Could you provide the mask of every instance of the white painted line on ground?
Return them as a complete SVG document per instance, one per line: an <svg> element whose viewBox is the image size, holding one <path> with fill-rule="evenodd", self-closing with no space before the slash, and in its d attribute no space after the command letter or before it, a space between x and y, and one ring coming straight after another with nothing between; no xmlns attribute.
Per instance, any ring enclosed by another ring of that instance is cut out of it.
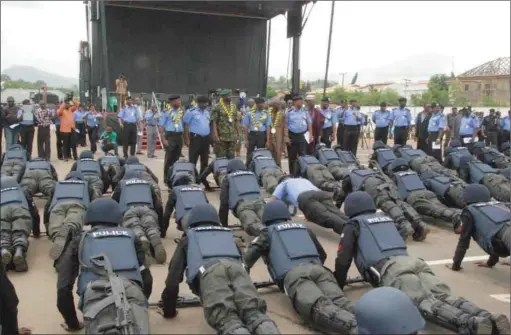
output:
<svg viewBox="0 0 511 335"><path fill-rule="evenodd" d="M494 295L490 295L490 297L491 297L502 302L509 303L511 302L511 295L509 294L496 294Z"/></svg>
<svg viewBox="0 0 511 335"><path fill-rule="evenodd" d="M452 259L443 259L445 260L440 260L426 261L427 264L431 266L433 265L437 265L452 264ZM465 262L472 262L476 261L487 260L489 256L485 255L487 256L476 256L466 257L462 260Z"/></svg>

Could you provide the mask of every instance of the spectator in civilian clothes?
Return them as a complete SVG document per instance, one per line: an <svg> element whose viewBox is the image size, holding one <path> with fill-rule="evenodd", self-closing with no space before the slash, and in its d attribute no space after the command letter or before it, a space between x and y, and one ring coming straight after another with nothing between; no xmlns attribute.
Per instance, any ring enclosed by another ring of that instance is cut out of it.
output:
<svg viewBox="0 0 511 335"><path fill-rule="evenodd" d="M19 123L21 119L21 115L19 107L15 105L15 101L13 97L7 97L7 105L2 110L2 115L5 139L6 145L6 149L8 149L13 145L19 143Z"/></svg>
<svg viewBox="0 0 511 335"><path fill-rule="evenodd" d="M117 135L110 126L107 126L105 131L101 134L101 143L102 149L106 155L110 150L114 150L116 156L118 156L118 150Z"/></svg>
<svg viewBox="0 0 511 335"><path fill-rule="evenodd" d="M47 107L46 103L42 99L39 103L39 107L35 113L35 118L37 122L38 126L37 137L38 153L38 157L43 158L50 161L51 156L50 137L50 125L52 124L53 114Z"/></svg>
<svg viewBox="0 0 511 335"><path fill-rule="evenodd" d="M76 140L74 116L72 115L78 106L78 101L73 102L70 98L65 100L65 103L61 104L57 112L60 120L60 136L62 140L63 144L63 160L68 161L72 153L74 161L78 159L76 147Z"/></svg>
<svg viewBox="0 0 511 335"><path fill-rule="evenodd" d="M137 109L140 122L137 126L137 135L136 154L138 155L142 155L143 153L141 147L142 145L143 133L145 125L144 113L144 109L142 105L141 104L140 97L139 99L138 97L134 99L134 105Z"/></svg>

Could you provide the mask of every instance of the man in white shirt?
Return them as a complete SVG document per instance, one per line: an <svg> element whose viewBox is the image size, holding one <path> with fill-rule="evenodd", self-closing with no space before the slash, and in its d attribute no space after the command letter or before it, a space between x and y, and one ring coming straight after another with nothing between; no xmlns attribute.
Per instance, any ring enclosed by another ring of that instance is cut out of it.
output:
<svg viewBox="0 0 511 335"><path fill-rule="evenodd" d="M137 135L136 154L138 155L142 155L145 153L143 153L141 148L143 136L143 132L145 127L145 118L144 120L145 109L143 105L141 103L140 98L137 97L134 101L134 105L136 106L138 111L138 115L142 121L141 120L140 126L137 130Z"/></svg>

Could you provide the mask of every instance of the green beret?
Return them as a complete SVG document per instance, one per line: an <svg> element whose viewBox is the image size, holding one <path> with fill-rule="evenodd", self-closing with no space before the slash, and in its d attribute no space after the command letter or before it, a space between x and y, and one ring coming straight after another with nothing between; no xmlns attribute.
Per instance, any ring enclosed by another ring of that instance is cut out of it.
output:
<svg viewBox="0 0 511 335"><path fill-rule="evenodd" d="M232 90L228 89L223 89L220 91L220 95L223 96L230 95L232 94Z"/></svg>

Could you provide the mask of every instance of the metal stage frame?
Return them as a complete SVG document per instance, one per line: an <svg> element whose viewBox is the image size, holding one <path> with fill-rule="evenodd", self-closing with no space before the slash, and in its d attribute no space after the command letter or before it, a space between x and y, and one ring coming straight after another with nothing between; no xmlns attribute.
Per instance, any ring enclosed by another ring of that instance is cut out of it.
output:
<svg viewBox="0 0 511 335"><path fill-rule="evenodd" d="M80 75L80 99L84 102L94 104L98 107L105 104L107 97L102 97L102 93L115 91L114 83L110 81L110 70L108 56L108 49L105 10L106 6L188 13L235 17L268 21L266 43L266 50L267 54L264 68L265 74L264 92L266 92L266 84L268 76L269 58L269 45L271 30L270 20L279 15L286 15L288 20L288 30L287 37L292 39L293 43L292 52L292 94L299 94L300 72L300 38L307 19L304 14L304 6L312 1L224 1L220 2L210 1L105 1L93 0L85 2L88 45L90 49L89 66L81 66ZM84 63L83 56L80 63Z"/></svg>

